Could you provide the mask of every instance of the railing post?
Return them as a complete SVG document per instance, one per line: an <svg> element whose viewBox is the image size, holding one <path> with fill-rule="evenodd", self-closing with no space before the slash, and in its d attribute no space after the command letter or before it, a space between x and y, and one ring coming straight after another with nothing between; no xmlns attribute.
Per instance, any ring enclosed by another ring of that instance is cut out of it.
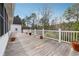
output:
<svg viewBox="0 0 79 59"><path fill-rule="evenodd" d="M61 29L59 27L59 42L61 42Z"/></svg>
<svg viewBox="0 0 79 59"><path fill-rule="evenodd" d="M32 32L30 28L30 34Z"/></svg>
<svg viewBox="0 0 79 59"><path fill-rule="evenodd" d="M34 29L34 35L36 35L36 29Z"/></svg>
<svg viewBox="0 0 79 59"><path fill-rule="evenodd" d="M42 29L42 35L44 38L44 29Z"/></svg>

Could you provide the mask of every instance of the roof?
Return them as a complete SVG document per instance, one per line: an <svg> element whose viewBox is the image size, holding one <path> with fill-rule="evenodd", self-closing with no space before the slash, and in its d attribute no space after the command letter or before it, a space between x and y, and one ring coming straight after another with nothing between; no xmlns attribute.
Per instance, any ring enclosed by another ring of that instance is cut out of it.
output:
<svg viewBox="0 0 79 59"><path fill-rule="evenodd" d="M17 17L14 17L13 24L21 24L21 20L19 16L15 16Z"/></svg>

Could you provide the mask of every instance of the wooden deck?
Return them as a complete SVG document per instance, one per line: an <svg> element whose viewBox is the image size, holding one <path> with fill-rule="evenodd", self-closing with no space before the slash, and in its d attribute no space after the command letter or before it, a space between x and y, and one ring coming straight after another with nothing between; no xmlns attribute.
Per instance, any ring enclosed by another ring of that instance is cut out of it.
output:
<svg viewBox="0 0 79 59"><path fill-rule="evenodd" d="M73 55L73 56L77 55L75 56L79 55L79 52L73 51L72 52L70 44L66 43L61 43L63 42L60 43L52 39L45 39L47 38L43 39L39 39L39 36L33 36L35 35L30 36L23 33L17 33L19 34L15 34L17 35L16 40L16 41L12 43L10 41L8 44L6 48L6 50L4 56L64 56Z"/></svg>

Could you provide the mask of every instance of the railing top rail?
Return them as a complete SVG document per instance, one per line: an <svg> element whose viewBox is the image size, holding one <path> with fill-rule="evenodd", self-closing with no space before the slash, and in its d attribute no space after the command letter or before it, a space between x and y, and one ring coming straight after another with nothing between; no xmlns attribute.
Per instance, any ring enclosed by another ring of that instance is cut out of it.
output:
<svg viewBox="0 0 79 59"><path fill-rule="evenodd" d="M41 30L35 30L38 31L43 31Z"/></svg>
<svg viewBox="0 0 79 59"><path fill-rule="evenodd" d="M77 32L78 34L79 31L75 31L69 30L61 30L61 32ZM59 30L43 30L46 31L57 32L59 32ZM42 29L36 29L36 31L42 31ZM35 31L33 29L30 31ZM28 30L27 28L26 30Z"/></svg>
<svg viewBox="0 0 79 59"><path fill-rule="evenodd" d="M65 30L61 30L61 32L79 32L79 31L71 31ZM59 30L43 30L46 31L50 31L55 32L59 32ZM36 30L39 31L43 31L41 30Z"/></svg>
<svg viewBox="0 0 79 59"><path fill-rule="evenodd" d="M61 31L62 32L75 32L79 33L79 31L63 31L65 30Z"/></svg>
<svg viewBox="0 0 79 59"><path fill-rule="evenodd" d="M56 32L60 32L57 30L43 30L46 31Z"/></svg>

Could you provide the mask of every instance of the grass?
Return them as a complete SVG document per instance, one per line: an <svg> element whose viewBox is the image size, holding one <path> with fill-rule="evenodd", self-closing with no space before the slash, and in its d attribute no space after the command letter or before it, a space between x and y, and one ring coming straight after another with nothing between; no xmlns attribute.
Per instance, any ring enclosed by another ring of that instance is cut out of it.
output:
<svg viewBox="0 0 79 59"><path fill-rule="evenodd" d="M57 32L45 32L45 36L52 38L58 39L59 35Z"/></svg>

